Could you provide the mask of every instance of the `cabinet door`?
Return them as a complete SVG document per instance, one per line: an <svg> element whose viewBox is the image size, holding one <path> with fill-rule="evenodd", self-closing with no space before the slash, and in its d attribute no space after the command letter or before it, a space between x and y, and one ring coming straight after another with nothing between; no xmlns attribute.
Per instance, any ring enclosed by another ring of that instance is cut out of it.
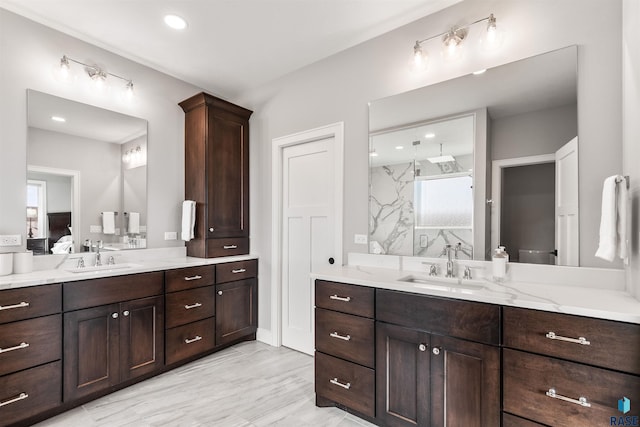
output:
<svg viewBox="0 0 640 427"><path fill-rule="evenodd" d="M499 348L449 337L432 335L431 340L431 426L455 426L476 427L500 425L500 353Z"/></svg>
<svg viewBox="0 0 640 427"><path fill-rule="evenodd" d="M241 337L255 333L257 329L257 279L246 279L239 281L231 282L224 284L216 285L216 345L221 345L235 340Z"/></svg>
<svg viewBox="0 0 640 427"><path fill-rule="evenodd" d="M120 304L120 373L122 381L149 373L164 366L164 300L163 296L158 296L129 301Z"/></svg>
<svg viewBox="0 0 640 427"><path fill-rule="evenodd" d="M226 111L210 109L207 146L206 150L207 162L207 230L207 238L249 237L248 207L249 199L249 183L248 121Z"/></svg>
<svg viewBox="0 0 640 427"><path fill-rule="evenodd" d="M119 304L111 304L88 309L64 313L64 401L72 400L112 386L119 382L118 360L119 348Z"/></svg>
<svg viewBox="0 0 640 427"><path fill-rule="evenodd" d="M429 422L430 403L429 374L430 337L426 333L393 325L376 322L376 418L380 420L382 425L391 426L426 426Z"/></svg>

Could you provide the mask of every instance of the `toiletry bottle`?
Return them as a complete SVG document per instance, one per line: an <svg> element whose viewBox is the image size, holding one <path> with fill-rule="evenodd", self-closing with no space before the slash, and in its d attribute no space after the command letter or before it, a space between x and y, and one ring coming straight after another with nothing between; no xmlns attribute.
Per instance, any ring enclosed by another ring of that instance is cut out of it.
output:
<svg viewBox="0 0 640 427"><path fill-rule="evenodd" d="M502 246L494 250L495 252L492 258L492 265L493 279L497 282L504 282L506 275L506 267L508 259L508 255Z"/></svg>

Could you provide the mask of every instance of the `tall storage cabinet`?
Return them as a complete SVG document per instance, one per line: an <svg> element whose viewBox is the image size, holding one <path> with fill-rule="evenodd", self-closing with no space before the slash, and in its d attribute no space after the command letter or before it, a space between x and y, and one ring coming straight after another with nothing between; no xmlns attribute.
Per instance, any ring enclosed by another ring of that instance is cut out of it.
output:
<svg viewBox="0 0 640 427"><path fill-rule="evenodd" d="M200 93L184 101L179 104L185 113L185 199L196 201L196 216L194 238L187 243L187 255L206 258L245 254L249 253L249 121L252 111L246 109L205 93Z"/></svg>

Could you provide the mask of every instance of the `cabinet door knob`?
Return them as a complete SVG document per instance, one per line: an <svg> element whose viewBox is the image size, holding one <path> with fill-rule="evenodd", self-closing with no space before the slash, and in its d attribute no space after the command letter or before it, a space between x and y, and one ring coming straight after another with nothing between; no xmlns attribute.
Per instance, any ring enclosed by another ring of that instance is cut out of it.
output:
<svg viewBox="0 0 640 427"><path fill-rule="evenodd" d="M125 310L123 313L123 314L125 317L129 315L130 314L128 310Z"/></svg>
<svg viewBox="0 0 640 427"><path fill-rule="evenodd" d="M112 318L116 319L117 317L118 319L118 313L113 313L112 316Z"/></svg>
<svg viewBox="0 0 640 427"><path fill-rule="evenodd" d="M418 348L419 348L419 350L423 352L426 351L427 347L425 344L420 344Z"/></svg>
<svg viewBox="0 0 640 427"><path fill-rule="evenodd" d="M209 230L210 232L214 232L214 227L210 227Z"/></svg>
<svg viewBox="0 0 640 427"><path fill-rule="evenodd" d="M219 292L218 290L218 295L222 295L223 293L224 292L220 290Z"/></svg>
<svg viewBox="0 0 640 427"><path fill-rule="evenodd" d="M435 347L432 350L433 354L435 355L439 355L441 350L439 349L441 348Z"/></svg>

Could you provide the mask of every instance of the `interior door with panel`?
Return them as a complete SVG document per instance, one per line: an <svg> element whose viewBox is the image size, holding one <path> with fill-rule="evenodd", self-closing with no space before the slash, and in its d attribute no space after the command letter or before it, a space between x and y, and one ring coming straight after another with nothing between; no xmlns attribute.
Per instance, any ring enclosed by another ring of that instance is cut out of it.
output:
<svg viewBox="0 0 640 427"><path fill-rule="evenodd" d="M578 166L578 140L576 136L556 152L556 210L556 239L557 265L574 266L579 266L579 210L578 189L579 185Z"/></svg>

